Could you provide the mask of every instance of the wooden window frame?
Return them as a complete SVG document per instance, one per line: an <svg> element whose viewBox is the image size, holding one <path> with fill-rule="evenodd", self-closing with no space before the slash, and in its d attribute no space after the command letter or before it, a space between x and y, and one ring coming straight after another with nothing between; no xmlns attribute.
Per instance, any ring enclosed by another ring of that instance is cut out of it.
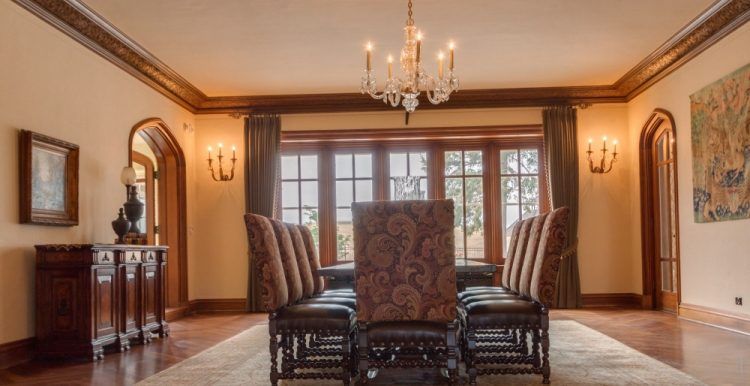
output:
<svg viewBox="0 0 750 386"><path fill-rule="evenodd" d="M544 156L542 125L514 125L510 126L485 126L395 129L316 130L312 131L282 131L281 154L317 154L319 162L319 222L321 263L325 266L343 262L336 260L337 248L336 242L335 153L371 152L373 159L373 200L388 200L390 196L389 152L427 152L427 190L429 199L440 199L445 197L444 155L447 150L481 150L483 154L483 194L485 262L504 264L501 221L500 180L500 150L515 149L535 149L539 150L540 202L540 212L548 211L550 207L547 184L547 173Z"/></svg>

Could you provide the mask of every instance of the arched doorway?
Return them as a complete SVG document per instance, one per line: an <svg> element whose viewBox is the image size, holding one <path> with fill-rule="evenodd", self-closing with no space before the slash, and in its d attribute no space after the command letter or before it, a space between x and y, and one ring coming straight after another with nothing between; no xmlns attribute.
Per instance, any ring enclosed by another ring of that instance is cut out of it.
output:
<svg viewBox="0 0 750 386"><path fill-rule="evenodd" d="M679 231L677 173L677 150L675 137L676 131L673 117L667 110L656 109L649 118L642 129L639 147L640 159L641 230L642 244L644 307L672 312L676 312L680 301Z"/></svg>
<svg viewBox="0 0 750 386"><path fill-rule="evenodd" d="M147 210L145 220L149 241L169 246L167 269L166 292L166 307L171 308L188 306L187 283L187 251L186 164L184 154L169 128L160 118L150 118L140 122L132 128L129 139L129 166L143 165L143 175L146 182L151 178L152 185L144 184ZM150 172L148 163L152 163Z"/></svg>

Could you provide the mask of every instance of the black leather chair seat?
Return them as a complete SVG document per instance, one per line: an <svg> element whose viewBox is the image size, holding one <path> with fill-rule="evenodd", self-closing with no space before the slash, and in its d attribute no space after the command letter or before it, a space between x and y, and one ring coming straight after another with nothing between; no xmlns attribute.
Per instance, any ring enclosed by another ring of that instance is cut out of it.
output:
<svg viewBox="0 0 750 386"><path fill-rule="evenodd" d="M488 293L478 294L466 297L461 300L461 303L465 305L473 303L480 301L489 300L524 300L521 296L514 293L506 292L500 292L496 293Z"/></svg>
<svg viewBox="0 0 750 386"><path fill-rule="evenodd" d="M486 287L480 288L474 287L476 288L468 289L458 294L458 299L462 300L467 297L472 296L484 294L505 293L513 293L512 291L506 288L500 287Z"/></svg>
<svg viewBox="0 0 750 386"><path fill-rule="evenodd" d="M332 304L343 305L356 310L356 299L352 298L344 297L315 297L302 300L297 304Z"/></svg>
<svg viewBox="0 0 750 386"><path fill-rule="evenodd" d="M465 305L466 319L467 326L475 328L501 328L502 326L513 327L538 326L541 322L542 306L535 302L524 300L512 300L505 299L501 300L486 300Z"/></svg>
<svg viewBox="0 0 750 386"><path fill-rule="evenodd" d="M390 321L382 322L368 323L367 330L368 341L371 347L409 347L445 345L447 327L447 323L424 321Z"/></svg>
<svg viewBox="0 0 750 386"><path fill-rule="evenodd" d="M276 316L276 325L278 330L307 331L327 330L331 331L335 330L340 331L349 331L356 325L356 314L354 309L343 305L327 304L298 304L291 306L285 307L279 310Z"/></svg>
<svg viewBox="0 0 750 386"><path fill-rule="evenodd" d="M323 291L323 293L354 293L353 288L339 288L335 289L328 289Z"/></svg>

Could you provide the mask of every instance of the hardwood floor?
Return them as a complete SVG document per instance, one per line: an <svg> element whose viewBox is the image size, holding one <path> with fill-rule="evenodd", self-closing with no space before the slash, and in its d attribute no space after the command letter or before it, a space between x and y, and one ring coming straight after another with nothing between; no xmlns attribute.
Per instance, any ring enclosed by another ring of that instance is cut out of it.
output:
<svg viewBox="0 0 750 386"><path fill-rule="evenodd" d="M671 314L652 311L613 309L586 309L582 310L556 310L552 312L552 319L561 320L568 319L577 321L614 338L648 355L683 371L709 384L728 384L741 385L750 384L750 336L743 335L679 319ZM158 339L146 346L137 345L129 352L122 354L113 353L104 357L104 361L97 363L74 361L63 363L35 361L0 371L0 384L57 384L76 385L99 384L132 384L196 354L254 325L267 323L266 314L205 314L187 317L171 323L172 335L166 339Z"/></svg>
<svg viewBox="0 0 750 386"><path fill-rule="evenodd" d="M54 384L77 385L130 385L148 377L223 341L254 325L267 323L267 314L230 314L219 313L193 315L170 323L171 335L165 339L156 339L147 345L134 345L130 351L124 353L110 352L105 353L104 360L96 363L81 360L62 363L58 362L34 361L0 371L0 384L27 384L31 385Z"/></svg>

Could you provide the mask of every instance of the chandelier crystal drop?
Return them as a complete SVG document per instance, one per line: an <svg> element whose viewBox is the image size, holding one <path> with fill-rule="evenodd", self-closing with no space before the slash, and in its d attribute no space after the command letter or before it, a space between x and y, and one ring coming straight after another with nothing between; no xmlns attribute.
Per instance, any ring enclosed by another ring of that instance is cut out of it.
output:
<svg viewBox="0 0 750 386"><path fill-rule="evenodd" d="M422 35L413 23L412 0L408 0L408 17L404 31L405 42L400 54L400 63L403 75L393 77L393 57L389 55L387 60L388 66L387 77L383 91L378 93L376 79L372 71L371 61L373 48L372 43L367 43L366 50L366 65L365 74L361 79L361 92L396 108L400 103L408 113L413 113L419 104L418 96L424 91L429 101L435 105L448 101L451 93L459 89L459 81L454 72L454 44L449 42L448 70L446 75L444 71L445 56L442 51L438 53L437 59L438 67L438 75L436 79L423 70L421 58L422 54Z"/></svg>

